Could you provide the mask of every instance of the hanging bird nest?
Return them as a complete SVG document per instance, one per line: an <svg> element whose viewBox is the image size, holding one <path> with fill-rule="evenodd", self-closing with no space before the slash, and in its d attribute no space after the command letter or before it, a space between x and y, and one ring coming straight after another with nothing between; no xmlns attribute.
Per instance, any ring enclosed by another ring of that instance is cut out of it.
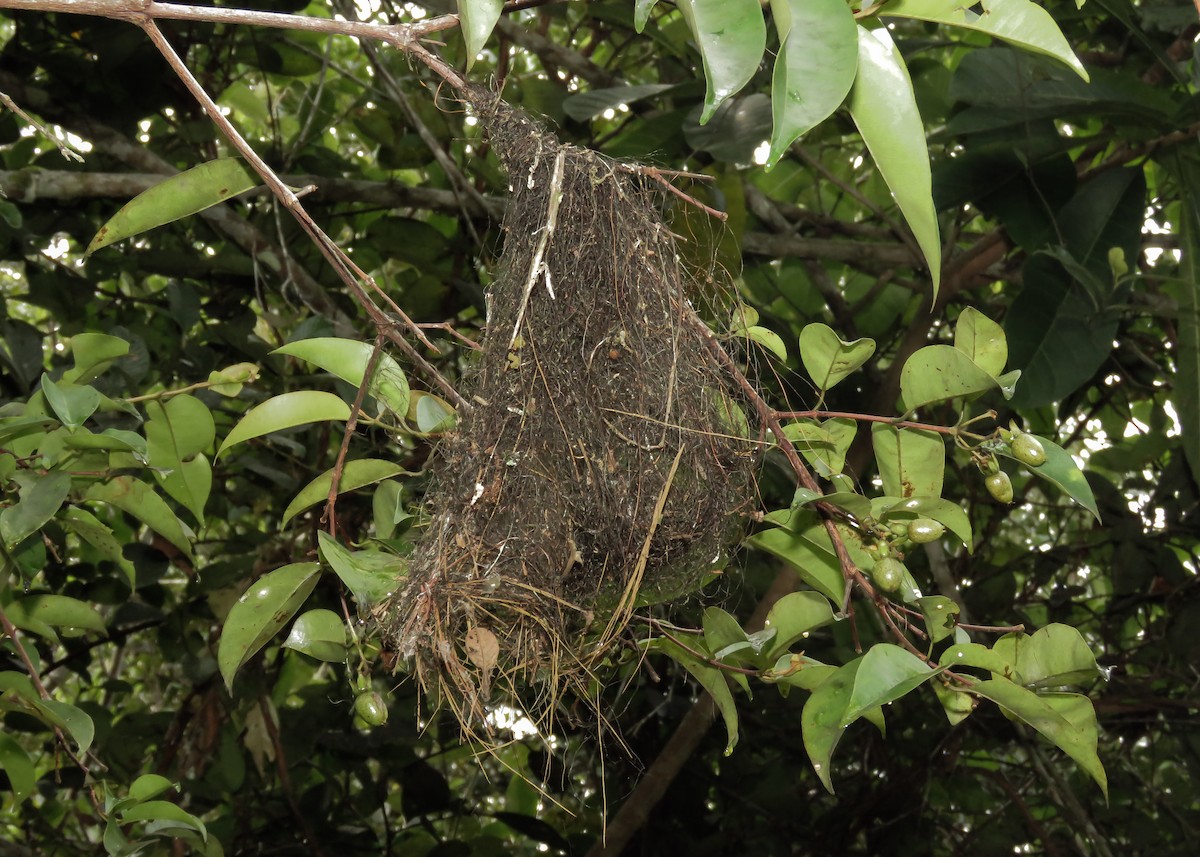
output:
<svg viewBox="0 0 1200 857"><path fill-rule="evenodd" d="M560 142L534 119L479 90L469 100L509 176L512 195L505 214L503 255L489 294L482 357L466 383L474 406L440 447L426 498L431 518L400 589L376 612L388 641L410 666L424 691L450 707L468 733L488 732L485 715L496 703L515 705L538 719L551 718L565 688L587 700L595 666L638 606L694 592L739 532L751 501L755 445L704 328L687 302L694 273L681 262L675 238L660 216L661 192L645 171Z"/></svg>

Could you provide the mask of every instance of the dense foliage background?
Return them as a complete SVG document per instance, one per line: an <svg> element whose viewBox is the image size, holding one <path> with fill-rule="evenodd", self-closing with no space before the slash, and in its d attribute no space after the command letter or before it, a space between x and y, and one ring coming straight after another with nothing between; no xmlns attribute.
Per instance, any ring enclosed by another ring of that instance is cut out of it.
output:
<svg viewBox="0 0 1200 857"><path fill-rule="evenodd" d="M971 514L974 554L946 540L907 557L922 587L960 601L963 622L1078 627L1108 674L1092 688L1110 799L1065 755L991 706L950 727L932 692L914 693L889 710L886 736L863 722L851 727L834 761L832 796L809 766L799 722L804 693L738 695L742 742L729 757L717 728L691 754L627 854L1193 854L1200 843L1197 559L1200 456L1200 318L1197 313L1200 170L1196 9L1187 3L1115 0L1047 4L1092 79L978 33L896 18L887 23L907 63L929 141L944 262L936 303L922 255L847 113L837 112L788 149L771 172L761 166L771 127L770 62L703 127L704 76L689 26L673 4L657 3L639 35L630 2L515 3L470 71L577 143L610 155L713 176L685 190L730 216L724 226L685 204L669 206L673 226L699 260L714 256L790 353L785 362L759 354L759 382L777 407L811 408L816 400L793 343L809 321L879 343L872 360L826 397L828 410L894 416L903 360L928 342L946 342L966 306L1003 323L1021 382L1013 399L989 394L999 416L1068 447L1084 465L1103 521L1015 469L1016 505L994 504L967 456L952 457L944 490ZM211 123L136 26L101 18L9 10L0 21L0 90L86 154L73 162L21 115L0 115L0 505L27 500L25 402L53 395L40 379L88 383L102 394L83 418L110 432L103 451L40 439L42 462L73 455L70 482L48 487L83 511L35 522L36 536L5 546L0 598L31 662L3 637L0 856L89 853L398 854L587 853L698 695L686 673L664 658L628 659L604 702L614 730L599 753L593 717L544 740L516 740L477 760L452 723L429 716L368 634L346 667L273 641L241 667L231 695L218 671L217 640L230 607L264 572L316 559L320 506L281 520L296 494L335 461L341 424L319 423L216 451L249 406L288 391L323 389L353 400L354 388L273 349L314 336L374 337L375 331L296 223L264 192L84 256L92 237L122 203L169 173L230 153ZM477 339L507 183L476 123L426 69L370 41L253 27L162 21L167 38L259 153L294 187L317 186L303 201L316 220L443 349L420 353L453 379L472 358L442 323ZM344 538L405 548L423 483L398 473L387 488L344 494L337 508ZM766 551L740 549L715 586L673 608L672 620L696 627L702 606L719 601L742 620L772 585L796 586L794 573ZM145 466L139 454L211 461L211 480L161 487L173 525L111 487ZM406 21L443 11L439 5L262 0L243 7ZM430 453L431 437L367 426L353 450L419 474ZM391 710L387 724L368 731L353 722L355 692L370 669ZM813 637L806 654L842 664L858 642L844 622ZM759 480L765 509L787 506L795 486L769 457ZM304 608L355 612L338 579L323 575ZM124 434L148 421L172 427L173 444L140 448ZM875 477L869 444L853 446L847 468L864 487ZM452 65L465 66L461 36L451 29L438 50ZM855 630L869 644L887 631L863 608ZM87 332L129 341L129 354L111 353ZM50 700L31 709L30 666ZM729 295L696 296L715 317ZM413 389L431 388L406 362ZM195 384L192 397L161 396ZM928 415L953 425L950 408Z"/></svg>

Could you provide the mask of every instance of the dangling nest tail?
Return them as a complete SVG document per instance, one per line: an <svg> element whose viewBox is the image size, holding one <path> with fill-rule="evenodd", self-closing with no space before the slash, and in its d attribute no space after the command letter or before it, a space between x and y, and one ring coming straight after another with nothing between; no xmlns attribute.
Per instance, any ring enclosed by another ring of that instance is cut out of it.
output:
<svg viewBox="0 0 1200 857"><path fill-rule="evenodd" d="M410 665L424 691L450 706L469 735L488 730L484 715L497 700L515 704L539 721L551 719L564 688L587 700L593 667L623 628L633 607L694 591L739 530L750 500L754 449L744 414L726 392L726 378L687 300L689 273L680 262L674 237L657 212L662 197L640 170L561 143L527 115L478 90L471 102L509 176L512 196L505 215L503 256L490 295L482 358L467 385L473 409L463 415L457 431L441 445L427 500L432 518L401 588L376 611L387 638Z"/></svg>

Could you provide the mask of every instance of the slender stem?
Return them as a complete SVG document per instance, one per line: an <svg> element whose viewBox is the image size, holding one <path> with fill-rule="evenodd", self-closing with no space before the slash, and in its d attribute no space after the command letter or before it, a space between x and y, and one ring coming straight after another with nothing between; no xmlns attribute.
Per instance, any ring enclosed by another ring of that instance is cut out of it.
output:
<svg viewBox="0 0 1200 857"><path fill-rule="evenodd" d="M367 391L371 383L383 351L384 335L377 334L374 346L347 420L340 448L332 473L325 514L330 535L336 537L336 501L350 444Z"/></svg>
<svg viewBox="0 0 1200 857"><path fill-rule="evenodd" d="M901 428L930 431L950 435L958 435L962 427L951 427L905 420L898 420L885 416L850 412L818 410L806 410L804 411L774 411L775 416L780 419L808 419L847 418L862 422L886 423Z"/></svg>

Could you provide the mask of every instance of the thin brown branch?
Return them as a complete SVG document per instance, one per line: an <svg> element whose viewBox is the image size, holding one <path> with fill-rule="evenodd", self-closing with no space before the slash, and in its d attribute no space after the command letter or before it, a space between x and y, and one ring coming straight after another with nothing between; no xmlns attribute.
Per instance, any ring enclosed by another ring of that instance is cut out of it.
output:
<svg viewBox="0 0 1200 857"><path fill-rule="evenodd" d="M359 414L383 352L384 335L377 334L373 349L364 372L363 378L359 386L347 420L338 454L332 472L330 486L327 498L325 518L328 523L328 529L331 536L337 536L336 517L336 503L350 442L357 424Z"/></svg>
<svg viewBox="0 0 1200 857"><path fill-rule="evenodd" d="M904 420L899 420L889 417L878 415L838 411L814 410L804 410L802 411L774 411L775 415L781 419L813 419L842 418L865 422L885 423L900 428L905 428L935 432L954 436L960 434L960 427L947 426Z"/></svg>

